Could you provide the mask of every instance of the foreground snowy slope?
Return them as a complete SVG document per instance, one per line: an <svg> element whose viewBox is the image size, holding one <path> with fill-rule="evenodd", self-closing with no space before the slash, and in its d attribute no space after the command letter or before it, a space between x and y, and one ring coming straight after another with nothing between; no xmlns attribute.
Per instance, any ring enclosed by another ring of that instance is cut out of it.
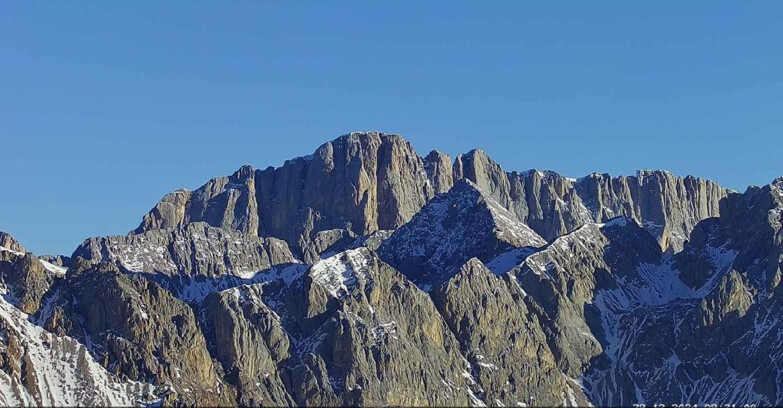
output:
<svg viewBox="0 0 783 408"><path fill-rule="evenodd" d="M52 333L33 323L33 319L7 300L14 298L4 283L0 286L0 406L70 406L81 405L114 406L146 405L158 403L161 399L155 395L154 385L137 382L120 381L95 360L85 345L73 338ZM4 254L0 258L0 264L4 269L12 265L23 268L25 261L33 259L22 252L3 247ZM62 269L42 262L41 267L61 277Z"/></svg>

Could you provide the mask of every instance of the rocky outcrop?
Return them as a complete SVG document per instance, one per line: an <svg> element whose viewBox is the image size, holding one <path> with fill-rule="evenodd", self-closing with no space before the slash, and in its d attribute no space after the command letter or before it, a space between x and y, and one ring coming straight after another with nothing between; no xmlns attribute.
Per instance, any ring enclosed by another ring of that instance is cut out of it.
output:
<svg viewBox="0 0 783 408"><path fill-rule="evenodd" d="M40 261L31 253L20 255L5 253L0 253L0 280L7 290L10 301L24 312L30 314L34 313L40 307L42 299L52 284L53 278Z"/></svg>
<svg viewBox="0 0 783 408"><path fill-rule="evenodd" d="M44 261L52 265L58 266L67 269L71 264L71 259L69 256L59 255L43 255L39 256L39 260Z"/></svg>
<svg viewBox="0 0 783 408"><path fill-rule="evenodd" d="M587 400L580 387L570 380L558 367L554 356L548 347L545 335L536 317L524 302L527 295L510 275L495 275L476 258L472 258L462 266L459 272L432 293L436 306L456 336L478 382L485 392L484 400L495 406L517 406L524 405L559 406L564 400L575 405L587 405Z"/></svg>
<svg viewBox="0 0 783 408"><path fill-rule="evenodd" d="M0 247L15 252L23 253L26 252L23 246L17 241L9 234L5 232L0 231Z"/></svg>
<svg viewBox="0 0 783 408"><path fill-rule="evenodd" d="M227 405L236 400L233 389L223 384L219 370L215 366L206 346L206 341L190 307L157 284L139 275L122 273L113 263L103 262L97 265L80 261L66 279L64 286L51 300L51 306L37 317L49 331L70 335L89 345L96 360L119 378L152 384L164 391L167 401L200 405Z"/></svg>
<svg viewBox="0 0 783 408"><path fill-rule="evenodd" d="M427 176L434 190L434 193L437 194L446 192L452 188L454 183L454 179L452 163L449 156L444 153L434 150L433 149L424 159L424 163Z"/></svg>
<svg viewBox="0 0 783 408"><path fill-rule="evenodd" d="M551 240L590 222L603 222L618 216L631 217L649 230L658 240L664 249L680 250L692 229L701 220L719 215L719 201L730 192L714 182L689 176L677 177L666 171L639 171L636 176L620 177L613 178L607 174L594 173L579 179L570 179L550 171L505 172L481 150L474 150L457 158L454 165L454 179L466 178L474 182L543 237Z"/></svg>
<svg viewBox="0 0 783 408"><path fill-rule="evenodd" d="M435 194L446 192L460 179L468 179L545 239L551 240L590 222L603 222L617 216L626 216L634 219L651 231L665 249L679 250L692 229L700 220L719 215L718 201L728 194L727 190L710 181L691 177L680 178L663 171L641 171L635 176L613 178L608 175L595 173L576 181L548 171L506 172L483 151L473 150L457 157L452 165L447 155L434 150L424 158L419 157L408 142L397 135L374 132L354 132L322 145L311 155L290 160L280 167L257 170L245 165L231 176L212 180L194 192L179 190L164 197L145 217L135 233L181 226L191 222L203 221L213 226L237 230L244 233L276 237L285 240L296 254L308 263L318 260L322 253L335 253L345 249L350 238L367 235L378 230L393 230L405 223Z"/></svg>
<svg viewBox="0 0 783 408"><path fill-rule="evenodd" d="M316 263L304 274L288 284L279 281L243 286L213 294L205 300L203 314L214 352L226 372L226 381L237 386L239 404L256 404L318 406L452 405L463 406L482 404L480 387L473 378L468 364L460 354L458 344L428 296L366 248L362 247L340 253Z"/></svg>
<svg viewBox="0 0 783 408"><path fill-rule="evenodd" d="M303 296L287 296L286 310L293 311L294 327L300 327L299 345L290 375L298 380L293 389L295 399L299 405L380 406L465 406L482 403L479 397L481 390L477 388L466 362L459 353L459 345L428 296L403 276L364 247L341 253L312 265L302 282Z"/></svg>
<svg viewBox="0 0 783 408"><path fill-rule="evenodd" d="M203 221L213 226L233 229L262 236L273 236L283 239L309 262L318 259L318 251L311 247L319 232L336 229L345 230L355 235L362 235L381 229L395 229L411 218L434 193L427 177L424 164L408 142L396 135L373 132L349 134L322 145L312 155L289 160L282 167L255 171L247 165L230 177L214 179L194 192L179 191L166 196L145 218L135 233L153 229L175 227L196 221Z"/></svg>
<svg viewBox="0 0 783 408"><path fill-rule="evenodd" d="M149 384L129 381L121 381L109 373L93 359L84 344L71 337L53 334L28 321L28 316L0 297L0 404L7 406L75 406L80 405L103 406L124 406L159 403L160 399L155 393L155 388Z"/></svg>
<svg viewBox="0 0 783 408"><path fill-rule="evenodd" d="M35 313L41 305L42 299L52 285L54 280L64 272L64 268L58 267L37 258L31 253L25 252L23 247L7 233L0 233L0 260L0 285L5 291L4 297L23 312L29 314Z"/></svg>
<svg viewBox="0 0 783 408"><path fill-rule="evenodd" d="M774 290L781 281L781 269L783 237L781 225L783 221L783 177L763 187L750 187L744 194L733 194L721 201L720 218L705 220L695 228L690 241L681 252L675 256L676 266L683 271L683 279L696 289L702 288L729 272L729 268L744 272L743 275L756 290L766 293Z"/></svg>
<svg viewBox="0 0 783 408"><path fill-rule="evenodd" d="M201 299L212 292L243 284L270 280L285 275L295 274L298 269L302 269L301 262L295 258L284 241L273 238L260 238L252 234L244 234L228 229L216 228L202 222L198 222L171 229L149 231L144 233L88 239L73 253L73 258L79 257L94 263L105 261L113 262L128 271L147 275L180 298L186 300Z"/></svg>
<svg viewBox="0 0 783 408"><path fill-rule="evenodd" d="M497 202L507 209L511 207L509 180L505 172L500 165L490 159L488 155L483 150L475 149L463 155L460 155L456 158L453 166L454 180L468 179L477 185L480 189L486 192Z"/></svg>
<svg viewBox="0 0 783 408"><path fill-rule="evenodd" d="M570 378L579 378L587 398L595 405L625 405L647 401L691 403L708 400L724 404L779 405L783 398L775 383L782 374L773 362L783 356L783 350L774 335L783 323L777 308L782 297L776 277L780 270L780 210L783 206L783 196L774 185L752 189L741 195L732 195L723 200L720 220L706 219L696 228L684 251L673 256L662 253L651 235L628 218L618 218L605 224L589 224L552 242L543 250L528 256L511 273L528 296L526 302L539 320L560 369Z"/></svg>
<svg viewBox="0 0 783 408"><path fill-rule="evenodd" d="M584 202L594 215L599 215L603 218L621 215L635 219L648 229L659 241L664 249L680 250L694 226L701 220L720 215L719 202L728 195L729 191L713 182L691 176L677 177L666 171L639 171L636 176L611 178L607 175L599 175L595 174L580 180L577 187Z"/></svg>
<svg viewBox="0 0 783 408"><path fill-rule="evenodd" d="M573 180L548 171L506 172L479 149L451 159L436 150L421 159L400 136L369 132L346 135L323 145L314 153L262 171L244 167L229 177L214 179L194 192L179 190L163 198L133 234L87 239L71 257L35 257L5 233L0 239L0 404L76 405L109 404L287 406L522 406L668 404L782 405L783 317L783 179L739 194L694 177L679 178L662 171L641 171L635 176L614 178L599 173Z"/></svg>
<svg viewBox="0 0 783 408"><path fill-rule="evenodd" d="M204 301L202 322L207 328L208 335L215 355L225 373L224 380L237 387L237 403L242 406L272 405L279 406L290 406L296 404L289 393L285 384L294 381L287 370L281 368L292 355L292 339L283 327L276 312L263 301L266 296L264 283L241 286L212 294Z"/></svg>
<svg viewBox="0 0 783 408"><path fill-rule="evenodd" d="M218 278L225 275L241 276L246 274L269 269L275 265L297 263L286 243L281 240L273 238L260 238L254 235L242 234L230 229L215 228L205 223L192 223L179 228L151 231L140 234L136 234L88 239L74 251L73 258L80 257L91 262L114 261L129 271L141 273L158 273L173 277L189 276L194 277Z"/></svg>
<svg viewBox="0 0 783 408"><path fill-rule="evenodd" d="M196 222L200 221L198 213L192 215L188 212L192 195L191 191L181 189L165 195L161 200L149 213L144 216L141 225L136 229L135 233L158 229L164 229L180 227L188 222ZM202 188L205 192L211 190L208 186L218 184L217 180L213 179ZM221 225L222 221L212 220L214 224ZM202 198L206 195L202 194L198 196ZM201 203L200 207L203 208L205 205Z"/></svg>
<svg viewBox="0 0 783 408"><path fill-rule="evenodd" d="M604 322L611 322L624 310L637 306L662 302L669 296L673 296L669 283L676 278L672 273L667 276L648 276L644 268L660 264L662 255L659 246L652 236L630 219L617 218L606 224L588 224L569 234L558 238L541 251L527 257L522 264L511 272L521 287L530 297L533 312L538 315L560 368L569 378L579 378L591 363L607 357L612 358L610 326L603 327Z"/></svg>
<svg viewBox="0 0 783 408"><path fill-rule="evenodd" d="M495 201L479 187L463 178L447 193L436 196L409 222L398 229L379 247L378 252L385 261L393 265L415 282L426 289L440 284L472 257L485 261L489 261L498 255L514 248L537 247L544 245L544 240Z"/></svg>

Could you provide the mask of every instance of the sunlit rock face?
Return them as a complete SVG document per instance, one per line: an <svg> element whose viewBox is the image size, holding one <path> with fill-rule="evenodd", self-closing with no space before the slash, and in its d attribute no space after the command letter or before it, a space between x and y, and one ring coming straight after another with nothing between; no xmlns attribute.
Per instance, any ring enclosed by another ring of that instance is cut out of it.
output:
<svg viewBox="0 0 783 408"><path fill-rule="evenodd" d="M164 197L129 235L87 238L71 255L35 256L5 232L0 238L0 405L419 406L628 406L636 403L783 406L781 329L783 264L783 179L736 194L708 180L646 170L624 178L595 173L575 180L550 171L506 172L480 149L452 158L435 150L421 158L400 135L358 131L324 144L312 154L287 161L281 167L256 170L246 165L230 176L213 179L195 191L178 190Z"/></svg>

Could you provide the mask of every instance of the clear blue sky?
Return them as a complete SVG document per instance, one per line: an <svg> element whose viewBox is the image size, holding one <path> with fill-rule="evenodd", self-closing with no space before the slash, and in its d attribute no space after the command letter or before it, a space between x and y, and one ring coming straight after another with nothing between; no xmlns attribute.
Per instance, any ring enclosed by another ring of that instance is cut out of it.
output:
<svg viewBox="0 0 783 408"><path fill-rule="evenodd" d="M8 2L0 2L0 230L8 231L35 253L69 253L87 236L128 233L165 193L181 187L195 189L210 178L229 174L244 163L263 168L312 151L322 143L355 129L402 133L422 155L435 148L453 155L481 147L508 170L551 169L573 178L595 171L632 175L639 168L659 168L709 178L741 191L749 184L766 184L783 173L783 2L503 2L181 2Z"/></svg>

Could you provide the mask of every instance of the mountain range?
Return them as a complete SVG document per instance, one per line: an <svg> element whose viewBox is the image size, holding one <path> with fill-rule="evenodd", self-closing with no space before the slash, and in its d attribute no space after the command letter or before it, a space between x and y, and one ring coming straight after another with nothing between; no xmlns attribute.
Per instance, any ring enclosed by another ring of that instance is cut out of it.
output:
<svg viewBox="0 0 783 408"><path fill-rule="evenodd" d="M195 191L178 190L164 196L128 235L87 238L70 256L34 256L9 234L0 232L0 405L417 406L628 406L632 404L728 404L783 405L783 178L739 193L704 179L651 169L620 177L594 173L575 180L550 171L507 172L480 149L454 158L435 150L422 157L400 135L357 131L321 145L314 153L263 170L244 165L231 175L210 180Z"/></svg>

